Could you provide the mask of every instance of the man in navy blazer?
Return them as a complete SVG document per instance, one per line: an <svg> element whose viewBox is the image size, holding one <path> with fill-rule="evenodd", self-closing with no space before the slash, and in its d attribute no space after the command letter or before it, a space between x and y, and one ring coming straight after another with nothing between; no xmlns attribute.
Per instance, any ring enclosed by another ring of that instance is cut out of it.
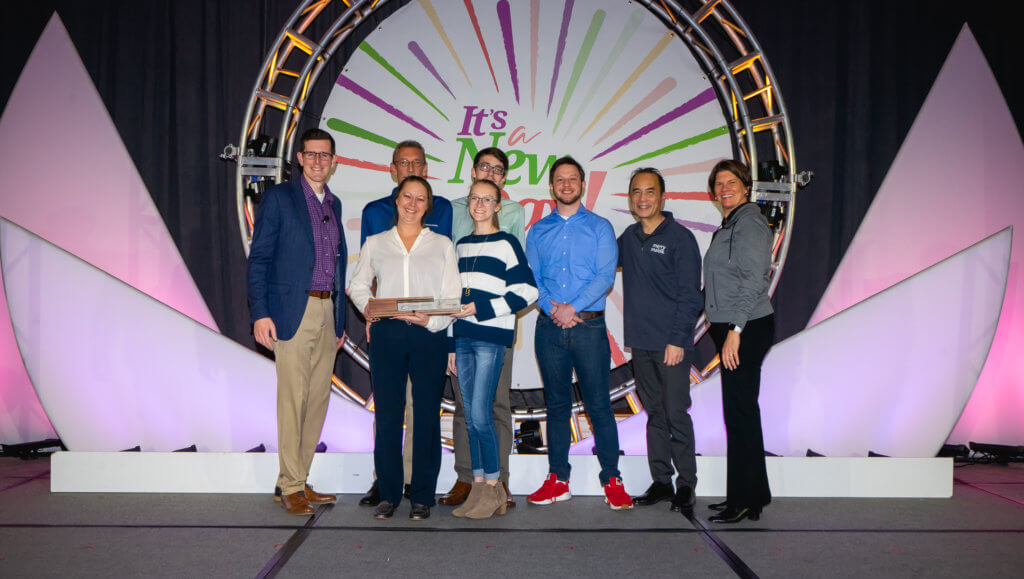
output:
<svg viewBox="0 0 1024 579"><path fill-rule="evenodd" d="M248 292L254 336L257 342L274 352L277 375L277 399L279 474L277 482L283 507L291 514L308 515L314 512L310 504L334 503L335 495L316 493L306 482L327 410L335 356L344 336L346 301L344 287L347 251L341 220L341 201L327 188L327 180L336 166L334 139L321 129L310 129L301 136L301 150L296 154L303 173L298 180L280 184L268 190L257 208L248 264Z"/></svg>

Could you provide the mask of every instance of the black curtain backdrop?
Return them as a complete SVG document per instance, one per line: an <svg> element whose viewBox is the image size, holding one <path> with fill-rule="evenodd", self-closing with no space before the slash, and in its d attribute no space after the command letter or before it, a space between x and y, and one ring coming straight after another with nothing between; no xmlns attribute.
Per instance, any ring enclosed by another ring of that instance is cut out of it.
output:
<svg viewBox="0 0 1024 579"><path fill-rule="evenodd" d="M223 334L253 348L245 295L245 262L237 228L233 165L216 158L226 144L238 142L243 113L266 51L296 4L293 0L242 0L48 1L4 3L6 30L0 39L0 108L4 107L31 49L54 11L59 14ZM1020 28L1005 12L953 1L850 2L734 0L734 5L753 30L775 72L788 107L795 136L797 167L816 172L811 185L801 191L790 253L775 299L778 340L804 328L915 118L961 28L967 23L988 59L1021 132L1024 115L1024 87L1018 72L1016 37ZM325 73L310 103L322 103L339 68L337 62ZM935 171L955 171L956 159L936 159ZM315 126L317 109L303 123Z"/></svg>

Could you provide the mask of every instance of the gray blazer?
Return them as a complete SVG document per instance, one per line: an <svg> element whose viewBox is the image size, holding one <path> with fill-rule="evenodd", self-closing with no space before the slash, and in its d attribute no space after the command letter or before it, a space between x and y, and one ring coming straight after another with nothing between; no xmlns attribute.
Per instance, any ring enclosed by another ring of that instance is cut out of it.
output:
<svg viewBox="0 0 1024 579"><path fill-rule="evenodd" d="M768 294L773 235L757 204L749 202L734 209L718 231L714 235L703 262L705 289L705 312L709 321L715 323L729 323L744 327L748 320L761 318L773 313Z"/></svg>

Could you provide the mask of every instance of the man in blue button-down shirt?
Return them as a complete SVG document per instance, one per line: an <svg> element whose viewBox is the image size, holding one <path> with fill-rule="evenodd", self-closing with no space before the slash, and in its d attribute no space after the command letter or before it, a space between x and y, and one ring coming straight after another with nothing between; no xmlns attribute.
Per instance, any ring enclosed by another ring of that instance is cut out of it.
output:
<svg viewBox="0 0 1024 579"><path fill-rule="evenodd" d="M584 208L581 201L585 186L584 170L574 158L562 157L553 164L549 173L549 186L555 201L555 211L535 224L529 231L526 253L537 282L541 314L538 318L535 333L535 351L543 383L547 409L547 431L549 476L540 489L527 498L532 503L541 505L570 499L568 454L571 438L572 377L575 370L583 400L596 440L596 452L601 467L600 478L609 506L615 510L632 508L632 502L623 487L617 465L619 449L616 423L611 407L609 389L610 349L604 316L605 299L614 282L618 253L614 231L609 221Z"/></svg>

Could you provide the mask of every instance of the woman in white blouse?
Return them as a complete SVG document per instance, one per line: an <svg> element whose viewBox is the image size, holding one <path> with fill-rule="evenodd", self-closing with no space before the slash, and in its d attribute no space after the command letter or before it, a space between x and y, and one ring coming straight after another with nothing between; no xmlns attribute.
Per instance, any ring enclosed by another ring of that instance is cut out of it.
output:
<svg viewBox="0 0 1024 579"><path fill-rule="evenodd" d="M441 459L439 406L444 386L448 347L446 330L453 319L448 316L411 313L374 322L368 331L370 368L375 401L376 431L374 458L381 499L374 516L379 519L391 518L403 495L402 432L407 378L412 384L413 408L413 467L410 492L412 507L409 518L419 520L428 518L433 505ZM435 233L423 225L423 217L433 209L433 194L429 183L421 177L409 176L400 183L395 198L397 213L395 226L388 231L369 237L362 249L349 288L350 296L357 309L364 312L371 296L371 284L376 277L378 298L429 297L436 299L459 299L461 285L455 248L447 237Z"/></svg>

